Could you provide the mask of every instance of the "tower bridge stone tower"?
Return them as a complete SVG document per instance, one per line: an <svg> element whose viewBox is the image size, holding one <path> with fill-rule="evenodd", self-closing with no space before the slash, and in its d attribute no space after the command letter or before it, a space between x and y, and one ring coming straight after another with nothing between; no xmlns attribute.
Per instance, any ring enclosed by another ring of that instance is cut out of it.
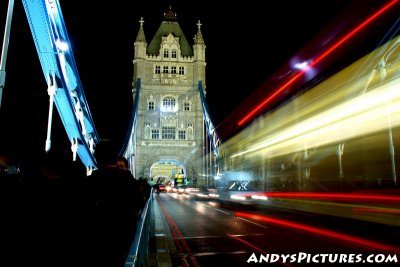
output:
<svg viewBox="0 0 400 267"><path fill-rule="evenodd" d="M201 100L198 87L199 81L203 84L204 94L206 89L205 76L205 45L201 31L201 24L199 20L193 46L189 44L179 24L175 13L171 9L164 14L163 21L148 44L145 37L143 17L139 20L140 26L134 45L133 96L135 100L139 79L140 84L136 127L134 159L135 165L135 176L168 178L174 181L174 177L180 177L194 184L201 184L201 180L198 179L203 171L203 165L202 160L204 151L205 129Z"/></svg>

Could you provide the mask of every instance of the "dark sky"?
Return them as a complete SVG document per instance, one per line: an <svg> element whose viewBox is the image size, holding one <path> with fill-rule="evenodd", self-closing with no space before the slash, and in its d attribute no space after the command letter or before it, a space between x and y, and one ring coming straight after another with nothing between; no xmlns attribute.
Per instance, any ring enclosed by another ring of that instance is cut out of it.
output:
<svg viewBox="0 0 400 267"><path fill-rule="evenodd" d="M193 1L182 0L168 1L97 1L91 1L65 0L60 3L81 80L93 119L100 138L111 138L122 144L126 136L133 106L133 100L131 94L133 74L133 59L134 43L139 27L139 19L143 16L145 35L149 43L162 21L164 12L171 6L186 37L191 44L197 29L196 22L201 19L202 32L206 45L206 57L207 101L214 124L217 126L271 75L318 33L349 3L365 5L382 2L377 0L346 0L266 1L252 0L240 2ZM45 145L48 108L47 88L21 1L15 1L14 12L6 69L7 75L0 113L1 125L0 152L13 153L35 154L37 150L44 150ZM55 112L52 139L54 145L69 146L67 136L62 127L58 114ZM2 0L0 4L0 32L3 37L8 0Z"/></svg>

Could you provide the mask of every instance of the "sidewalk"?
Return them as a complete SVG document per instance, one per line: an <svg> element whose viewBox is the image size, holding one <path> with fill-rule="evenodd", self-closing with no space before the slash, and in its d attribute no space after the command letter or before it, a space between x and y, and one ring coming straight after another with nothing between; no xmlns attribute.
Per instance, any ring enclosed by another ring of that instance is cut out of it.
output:
<svg viewBox="0 0 400 267"><path fill-rule="evenodd" d="M167 241L167 234L168 228L166 230L163 222L164 218L158 202L158 198L155 194L153 197L153 203L151 213L151 219L152 223L150 229L149 253L148 256L148 267L172 267L172 264L169 252Z"/></svg>

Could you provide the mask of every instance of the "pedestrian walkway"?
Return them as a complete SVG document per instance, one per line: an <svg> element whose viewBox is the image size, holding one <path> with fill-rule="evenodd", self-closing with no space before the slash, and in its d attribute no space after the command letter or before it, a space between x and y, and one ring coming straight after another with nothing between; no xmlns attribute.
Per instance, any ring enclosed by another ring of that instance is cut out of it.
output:
<svg viewBox="0 0 400 267"><path fill-rule="evenodd" d="M164 223L165 219L162 212L158 202L159 196L153 195L153 203L151 213L151 219L153 223L151 224L150 231L149 251L148 260L148 266L153 267L172 267L172 264L170 256L170 252L168 248L167 237L169 236L168 232L169 230L166 223Z"/></svg>

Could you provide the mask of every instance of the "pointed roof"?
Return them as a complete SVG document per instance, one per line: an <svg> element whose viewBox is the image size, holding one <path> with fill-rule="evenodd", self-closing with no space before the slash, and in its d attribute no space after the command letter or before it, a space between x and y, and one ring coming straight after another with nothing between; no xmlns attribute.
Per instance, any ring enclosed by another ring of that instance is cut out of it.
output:
<svg viewBox="0 0 400 267"><path fill-rule="evenodd" d="M194 40L194 44L203 44L203 45L205 44L201 31L201 25L202 25L199 19L197 25L198 26L198 30L195 36Z"/></svg>
<svg viewBox="0 0 400 267"><path fill-rule="evenodd" d="M162 39L162 37L165 37L171 34L176 37L179 37L179 42L182 56L193 56L192 48L188 42L180 27L176 17L176 13L173 13L170 6L169 12L164 13L164 19L153 38L148 46L147 51L148 54L159 54L160 47Z"/></svg>
<svg viewBox="0 0 400 267"><path fill-rule="evenodd" d="M142 16L140 20L139 19L140 27L140 28L137 35L135 42L146 42L145 34L144 33L143 25L144 21Z"/></svg>

